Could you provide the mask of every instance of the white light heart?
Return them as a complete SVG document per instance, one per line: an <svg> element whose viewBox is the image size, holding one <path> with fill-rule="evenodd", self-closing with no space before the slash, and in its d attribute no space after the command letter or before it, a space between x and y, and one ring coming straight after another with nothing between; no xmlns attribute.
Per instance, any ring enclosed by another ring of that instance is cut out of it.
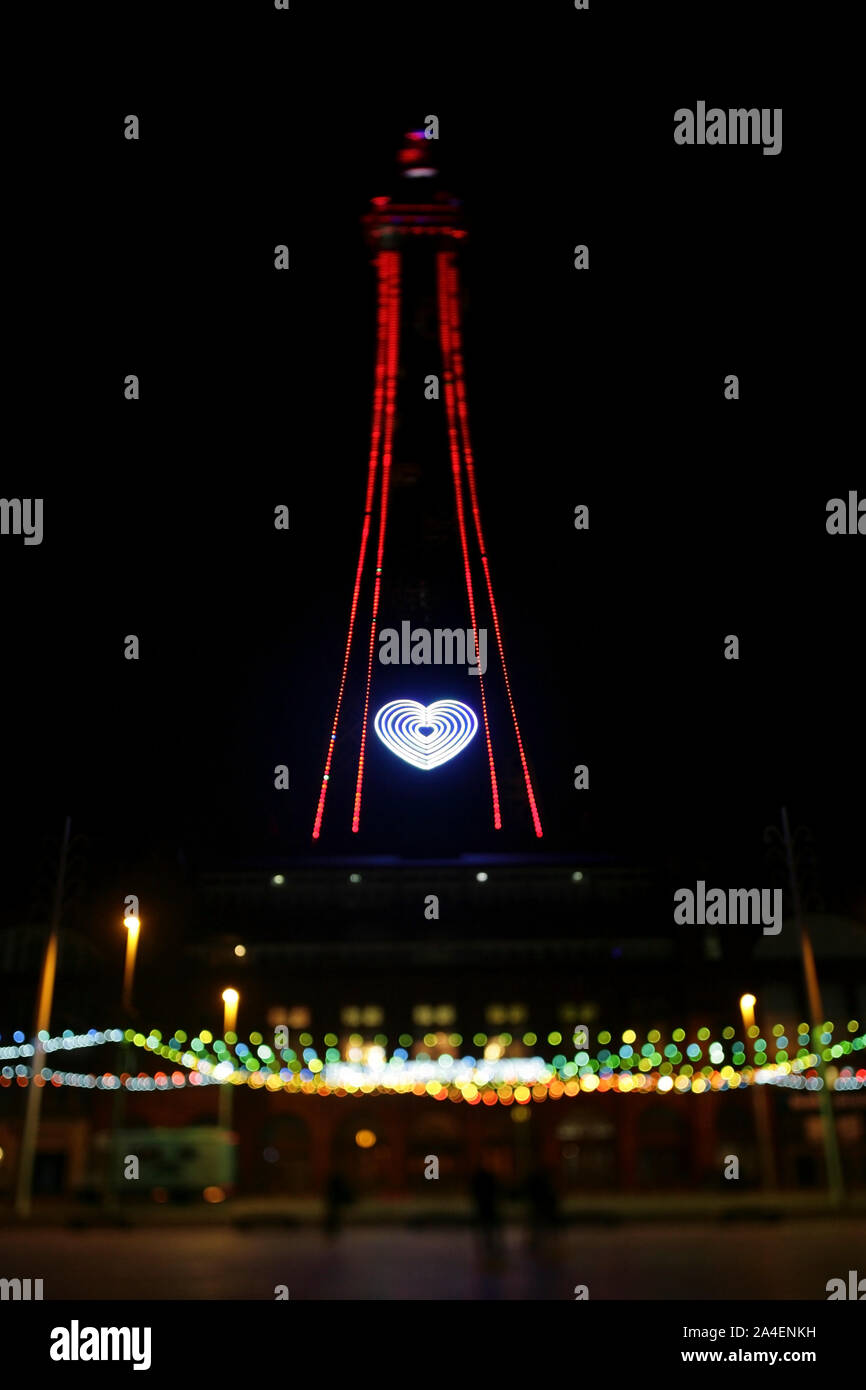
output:
<svg viewBox="0 0 866 1390"><path fill-rule="evenodd" d="M374 727L381 741L396 755L421 770L429 770L460 754L477 732L478 720L472 709L458 701L445 699L426 706L414 700L395 700L383 706L375 716Z"/></svg>

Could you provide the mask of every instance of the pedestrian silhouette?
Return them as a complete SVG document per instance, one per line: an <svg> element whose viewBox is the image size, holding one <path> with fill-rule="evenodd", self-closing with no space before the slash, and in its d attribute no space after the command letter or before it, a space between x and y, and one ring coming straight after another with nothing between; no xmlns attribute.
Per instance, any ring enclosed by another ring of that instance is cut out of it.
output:
<svg viewBox="0 0 866 1390"><path fill-rule="evenodd" d="M352 1192L343 1174L337 1170L333 1170L327 1178L325 1198L325 1212L324 1227L326 1234L334 1236L339 1232L342 1222L342 1209L352 1201Z"/></svg>
<svg viewBox="0 0 866 1390"><path fill-rule="evenodd" d="M537 1166L529 1175L525 1190L529 1205L530 1243L536 1248L558 1223L558 1208L557 1197L549 1171L541 1166Z"/></svg>
<svg viewBox="0 0 866 1390"><path fill-rule="evenodd" d="M476 1211L476 1219L481 1232L484 1249L489 1255L498 1253L500 1216L499 1207L499 1185L494 1173L481 1166L473 1174L471 1185Z"/></svg>

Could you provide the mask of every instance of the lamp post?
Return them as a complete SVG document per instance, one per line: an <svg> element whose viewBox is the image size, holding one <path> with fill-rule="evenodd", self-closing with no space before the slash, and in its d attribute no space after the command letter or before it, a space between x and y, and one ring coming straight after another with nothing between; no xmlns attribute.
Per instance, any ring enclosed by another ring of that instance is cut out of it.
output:
<svg viewBox="0 0 866 1390"><path fill-rule="evenodd" d="M787 877L789 897L798 934L808 1010L811 1047L816 1059L815 1066L820 1084L817 1095L822 1132L829 1202L834 1206L840 1206L844 1200L844 1181L835 1123L832 1094L829 1088L821 1038L825 1018L811 939L803 907L803 891L807 896L807 909L810 896L815 906L820 904L814 880L815 862L811 834L807 827L799 827L792 835L786 806L781 809L782 832L774 825L766 828L764 835L768 860L779 874Z"/></svg>
<svg viewBox="0 0 866 1390"><path fill-rule="evenodd" d="M130 1012L132 1008L132 990L139 935L141 923L139 918L133 915L129 915L124 918L123 926L127 929L127 941L124 974L122 1002L125 1011Z"/></svg>
<svg viewBox="0 0 866 1390"><path fill-rule="evenodd" d="M756 1002L756 997L752 994L747 993L740 997L740 1006L743 1023L746 1030L753 1026L755 1021L754 1010Z"/></svg>
<svg viewBox="0 0 866 1390"><path fill-rule="evenodd" d="M230 1129L232 1124L232 1107L234 1083L227 1080L219 1088L218 1118L220 1129ZM227 988L222 993L222 999L224 1003L224 1020L223 1037L227 1037L228 1033L236 1031L239 992L233 988Z"/></svg>
<svg viewBox="0 0 866 1390"><path fill-rule="evenodd" d="M777 1183L775 1156L772 1141L769 1108L769 1099L764 1087L754 1081L751 1087L762 1184L765 1190L775 1190ZM756 997L750 993L744 993L740 999L740 1007L743 1024L746 1036L755 1025L755 1015Z"/></svg>
<svg viewBox="0 0 866 1390"><path fill-rule="evenodd" d="M833 1109L832 1097L828 1084L820 1034L823 1030L824 1014L812 943L802 911L800 889L795 860L794 845L788 820L787 809L783 806L781 814L786 855L795 919L797 923L810 1017L812 1048L817 1060L816 1066L821 1084L818 1093L819 1112L822 1126L829 1197L834 1206L840 1206L844 1199L844 1181Z"/></svg>
<svg viewBox="0 0 866 1390"><path fill-rule="evenodd" d="M130 1046L125 1037L118 1048L117 1061L119 1086L112 1096L110 1128L108 1136L103 1192L103 1204L106 1209L116 1213L119 1209L119 1199L114 1187L114 1139L123 1126L125 1107L125 1093L122 1080L122 1075L132 1067L132 1055ZM134 973L141 926L140 917L128 913L122 921L127 933L122 992L122 1007L127 1019L134 1015L133 996Z"/></svg>
<svg viewBox="0 0 866 1390"><path fill-rule="evenodd" d="M50 1021L53 999L64 888L71 824L71 820L67 816L63 834L50 927L43 958L36 1012L33 1061L26 1102L25 1116L16 1179L15 1212L18 1217L26 1218L30 1215L33 1171L36 1149L43 1087L41 1073L45 1055L41 1033L47 1031Z"/></svg>

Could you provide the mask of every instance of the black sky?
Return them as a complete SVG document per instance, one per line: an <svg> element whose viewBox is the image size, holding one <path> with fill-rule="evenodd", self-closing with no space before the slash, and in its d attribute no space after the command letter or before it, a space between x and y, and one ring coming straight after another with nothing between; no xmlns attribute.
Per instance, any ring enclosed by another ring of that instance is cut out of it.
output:
<svg viewBox="0 0 866 1390"><path fill-rule="evenodd" d="M865 914L861 660L864 539L826 535L826 502L859 484L833 422L849 368L822 323L845 244L820 208L820 130L747 62L601 65L577 37L565 6L539 27L527 82L483 44L446 65L441 33L420 49L410 26L403 65L318 83L303 80L312 43L323 74L329 72L327 40L300 8L293 40L235 83L206 63L148 69L132 60L73 107L63 131L63 172L53 178L56 225L21 217L22 256L34 287L34 312L11 377L27 422L27 449L4 477L4 495L45 497L45 539L40 548L2 537L5 607L4 920L15 920L30 897L37 848L69 812L92 844L94 873L181 851L193 866L307 853L342 654L365 482L374 342L374 278L359 222L370 198L389 183L401 133L434 111L442 124L437 154L472 228L463 263L469 401L484 522L517 705L547 835L537 846L523 800L507 806L506 830L492 834L481 745L424 784L374 748L362 836L351 837L339 779L353 780L355 755L342 760L318 853L430 853L605 849L625 858L760 866L763 829L784 804L815 832L827 899ZM700 98L731 106L785 106L784 152L774 159L755 149L682 149L672 143L673 111ZM121 382L132 370L142 377L142 401L124 402ZM494 732L507 771L513 740L504 719ZM273 764L289 764L291 791L272 791ZM290 244L291 272L273 271L273 246ZM124 114L141 116L141 142L122 139ZM572 789L574 764L590 765L591 791ZM289 534L272 530L275 504L291 507ZM590 245L591 271L573 270L574 244ZM141 636L142 660L123 660L125 634ZM740 662L722 659L725 634L740 635ZM722 399L726 373L739 374L741 400ZM590 506L590 531L573 530L576 504Z"/></svg>

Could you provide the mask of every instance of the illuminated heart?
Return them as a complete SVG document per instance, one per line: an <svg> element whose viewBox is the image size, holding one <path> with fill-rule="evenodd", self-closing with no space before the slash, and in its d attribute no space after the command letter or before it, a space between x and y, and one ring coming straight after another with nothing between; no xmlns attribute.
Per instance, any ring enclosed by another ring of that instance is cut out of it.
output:
<svg viewBox="0 0 866 1390"><path fill-rule="evenodd" d="M455 700L440 700L426 707L414 700L394 700L380 709L374 720L374 727L380 739L393 753L421 770L429 770L456 756L465 748L477 731L478 721L472 709Z"/></svg>

